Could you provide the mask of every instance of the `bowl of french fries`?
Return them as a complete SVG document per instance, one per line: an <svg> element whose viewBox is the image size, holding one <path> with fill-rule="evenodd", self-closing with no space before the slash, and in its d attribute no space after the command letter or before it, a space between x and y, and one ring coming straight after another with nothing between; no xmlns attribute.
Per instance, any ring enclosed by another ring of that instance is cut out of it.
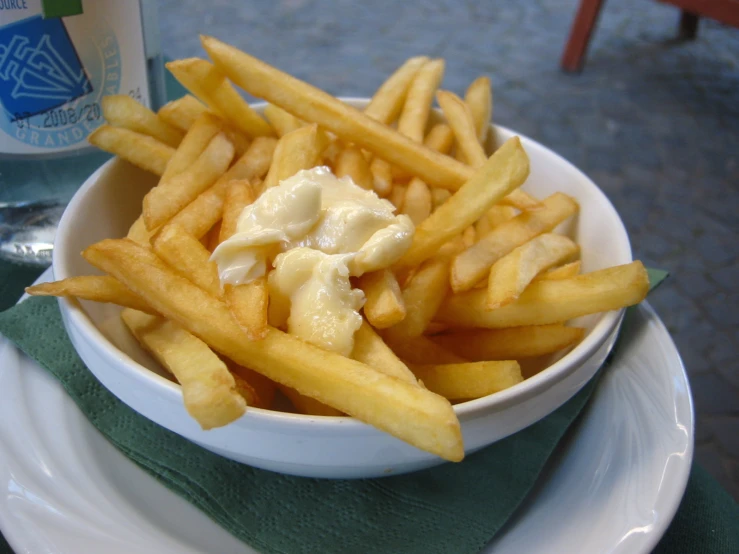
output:
<svg viewBox="0 0 739 554"><path fill-rule="evenodd" d="M598 371L615 341L624 308L642 301L648 289L646 270L632 259L628 237L618 214L599 188L575 167L537 142L491 123L492 97L489 78L476 79L462 96L440 89L445 61L418 57L409 59L369 98L335 98L214 38L202 37L209 59L176 60L167 67L190 93L154 112L125 96L109 96L102 102L106 123L92 134L89 142L117 156L89 177L66 209L57 233L53 263L55 281L28 288L29 294L58 296L65 327L78 353L98 380L124 403L156 423L222 456L260 468L309 477L364 478L409 472L464 457L545 417L573 396ZM247 104L238 88L265 102Z"/></svg>

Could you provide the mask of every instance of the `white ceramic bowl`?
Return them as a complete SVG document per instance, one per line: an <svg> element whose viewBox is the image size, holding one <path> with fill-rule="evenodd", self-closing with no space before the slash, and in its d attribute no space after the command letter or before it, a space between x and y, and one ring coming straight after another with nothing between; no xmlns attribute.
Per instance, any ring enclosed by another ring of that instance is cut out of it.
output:
<svg viewBox="0 0 739 554"><path fill-rule="evenodd" d="M158 424L218 454L260 468L302 476L332 478L366 478L413 471L438 464L444 461L352 418L305 416L252 408L239 420L219 429L203 431L184 409L180 387L165 377L162 369L141 349L119 320L119 307L71 299L58 300L67 332L79 355L102 384L127 405ZM523 429L547 415L567 401L595 374L613 345L622 314L621 310L582 318L577 322L589 329L582 343L541 372L505 391L455 406L463 430L465 449L468 454ZM154 176L115 158L97 170L81 187L65 211L57 233L53 259L54 276L58 279L100 272L89 266L79 254L85 247L104 238L123 237L140 212L141 198L156 181ZM561 157L531 139L520 137L531 162L531 173L523 188L541 198L559 190L578 199L581 213L559 230L575 238L582 250L583 272L631 262L631 251L626 231L612 204L591 180ZM500 127L495 129L498 144L517 133ZM360 108L367 100L345 99Z"/></svg>

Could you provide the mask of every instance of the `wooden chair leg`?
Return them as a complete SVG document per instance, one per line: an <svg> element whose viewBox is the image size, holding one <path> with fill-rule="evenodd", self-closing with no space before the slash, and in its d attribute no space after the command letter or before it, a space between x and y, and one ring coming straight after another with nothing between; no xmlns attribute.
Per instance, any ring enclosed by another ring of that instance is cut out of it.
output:
<svg viewBox="0 0 739 554"><path fill-rule="evenodd" d="M561 61L561 66L563 70L570 72L577 72L581 70L583 66L585 54L593 31L605 0L581 0Z"/></svg>
<svg viewBox="0 0 739 554"><path fill-rule="evenodd" d="M699 16L696 14L682 9L679 24L679 31L678 35L681 40L693 40L696 38L699 19Z"/></svg>

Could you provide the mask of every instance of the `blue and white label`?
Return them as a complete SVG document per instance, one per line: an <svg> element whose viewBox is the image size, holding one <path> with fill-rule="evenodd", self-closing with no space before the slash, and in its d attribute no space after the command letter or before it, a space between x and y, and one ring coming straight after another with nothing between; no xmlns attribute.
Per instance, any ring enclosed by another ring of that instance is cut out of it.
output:
<svg viewBox="0 0 739 554"><path fill-rule="evenodd" d="M130 94L146 104L149 99L139 2L108 0L89 0L83 3L83 14L67 17L45 19L40 12L40 0L26 0L29 7L13 19L0 13L0 147L1 154L25 154L61 152L86 147L88 135L104 122L100 102L105 94Z"/></svg>

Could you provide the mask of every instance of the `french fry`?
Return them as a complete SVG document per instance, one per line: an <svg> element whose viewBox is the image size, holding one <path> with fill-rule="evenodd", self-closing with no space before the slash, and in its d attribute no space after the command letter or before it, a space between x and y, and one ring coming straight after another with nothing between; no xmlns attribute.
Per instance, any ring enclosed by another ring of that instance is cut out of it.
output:
<svg viewBox="0 0 739 554"><path fill-rule="evenodd" d="M523 381L523 377L518 362L511 360L506 361L488 361L438 365L417 365L413 366L414 373L424 384L428 389L450 400L466 400L478 398L499 392Z"/></svg>
<svg viewBox="0 0 739 554"><path fill-rule="evenodd" d="M328 145L329 141L327 135L314 124L296 130L282 137L277 144L269 171L262 185L262 190L277 186L281 180L291 177L300 170L314 168L321 159L321 155Z"/></svg>
<svg viewBox="0 0 739 554"><path fill-rule="evenodd" d="M301 393L387 432L415 446L452 461L463 460L464 452L459 423L448 401L422 388L383 374L364 364L318 348L273 328L262 341L248 341L240 327L234 325L229 311L224 304L170 269L151 251L125 239L108 239L88 247L82 255L92 264L115 277L141 296L163 315L178 323L223 355Z"/></svg>
<svg viewBox="0 0 739 554"><path fill-rule="evenodd" d="M88 142L104 151L114 154L140 168L160 176L164 173L167 165L174 154L175 149L149 136L126 129L103 124L89 135Z"/></svg>
<svg viewBox="0 0 739 554"><path fill-rule="evenodd" d="M220 243L220 231L222 224L222 219L217 222L212 227L205 236L200 239L201 244L207 249L210 254L217 248Z"/></svg>
<svg viewBox="0 0 739 554"><path fill-rule="evenodd" d="M493 106L493 98L490 80L488 77L482 76L471 83L466 92L464 99L471 112L479 142L484 145L486 142L492 118Z"/></svg>
<svg viewBox="0 0 739 554"><path fill-rule="evenodd" d="M249 407L267 409L271 409L277 388L275 383L266 377L246 367L239 365L228 359L224 359L224 361L231 372L234 376L238 386L245 382L254 396L249 398L245 397Z"/></svg>
<svg viewBox="0 0 739 554"><path fill-rule="evenodd" d="M404 361L411 364L446 364L463 363L469 360L450 351L423 335L415 337L396 337L389 336L387 332L383 332L383 337L386 343L393 351L396 355Z"/></svg>
<svg viewBox="0 0 739 554"><path fill-rule="evenodd" d="M427 184L417 177L414 177L410 182L406 190L402 208L402 212L410 216L415 225L418 225L430 215L433 206L431 192ZM429 132L424 142L427 146L441 153L448 153L453 143L454 136L450 127L445 124L435 124Z"/></svg>
<svg viewBox="0 0 739 554"><path fill-rule="evenodd" d="M160 108L158 112L158 117L163 121L171 126L176 127L186 133L197 119L203 114L208 113L215 115L211 110L192 95L188 94L178 99L169 102Z"/></svg>
<svg viewBox="0 0 739 554"><path fill-rule="evenodd" d="M352 178L353 182L362 188L368 190L373 190L374 179L369 166L360 149L352 145L348 145L339 154L335 162L334 169L334 174L338 177L348 176Z"/></svg>
<svg viewBox="0 0 739 554"><path fill-rule="evenodd" d="M109 95L102 98L101 103L103 114L108 123L114 126L126 128L136 132L151 136L163 143L176 148L183 138L183 132L177 128L168 124L160 118L151 110L128 95Z"/></svg>
<svg viewBox="0 0 739 554"><path fill-rule="evenodd" d="M177 225L170 224L163 227L153 239L152 246L157 255L183 276L202 289L217 297L221 297L222 293L216 264L210 260L210 253L199 240L190 235Z"/></svg>
<svg viewBox="0 0 739 554"><path fill-rule="evenodd" d="M581 269L581 260L576 260L576 261L563 265L540 274L534 280L555 280L573 277L579 274Z"/></svg>
<svg viewBox="0 0 739 554"><path fill-rule="evenodd" d="M167 168L162 176L162 181L166 181L183 172L202 154L212 140L223 128L223 121L216 116L210 113L205 113L194 122L188 131L177 149L167 165Z"/></svg>
<svg viewBox="0 0 739 554"><path fill-rule="evenodd" d="M578 211L578 205L574 199L561 193L555 193L542 201L542 209L524 212L497 227L485 237L453 259L451 271L451 285L455 293L471 289L482 279L496 261L514 249L541 234L552 231L557 225ZM504 145L497 152L503 151Z"/></svg>
<svg viewBox="0 0 739 554"><path fill-rule="evenodd" d="M263 339L268 331L268 313L269 297L266 277L262 277L244 284L234 285L226 284L224 288L224 299L235 320L245 332L249 340L255 341Z"/></svg>
<svg viewBox="0 0 739 554"><path fill-rule="evenodd" d="M307 396L303 395L293 388L283 385L277 385L280 390L290 401L298 412L305 415L333 417L339 417L344 415L341 411L324 404L319 401Z"/></svg>
<svg viewBox="0 0 739 554"><path fill-rule="evenodd" d="M413 178L410 182L406 190L402 209L402 213L408 215L416 226L430 216L432 209L432 203L431 192L426 183L417 178Z"/></svg>
<svg viewBox="0 0 739 554"><path fill-rule="evenodd" d="M234 149L232 145L223 134L219 133L210 142L203 152L187 169L149 191L143 200L143 214L147 229L151 230L155 229L168 221L217 181L216 180L226 172L234 155Z"/></svg>
<svg viewBox="0 0 739 554"><path fill-rule="evenodd" d="M399 323L387 330L387 335L395 338L406 337L415 337L421 335L425 330L443 301L449 289L448 275L449 269L449 261L444 258L430 260L424 263L405 286L402 292L403 299L406 309L406 317Z"/></svg>
<svg viewBox="0 0 739 554"><path fill-rule="evenodd" d="M404 364L386 344L367 321L363 321L362 325L356 332L354 338L354 345L351 358L361 362L387 375L400 379L417 386L418 382L411 370Z"/></svg>
<svg viewBox="0 0 739 554"><path fill-rule="evenodd" d="M464 230L462 234L462 239L466 249L475 244L477 236L474 226L470 226Z"/></svg>
<svg viewBox="0 0 739 554"><path fill-rule="evenodd" d="M559 324L551 324L495 329L472 330L438 334L432 337L433 341L450 351L463 356L472 361L501 360L519 359L539 356L553 353L578 343L583 337L585 333L585 328L569 327Z"/></svg>
<svg viewBox="0 0 739 554"><path fill-rule="evenodd" d="M278 107L272 104L268 104L263 111L266 118L275 131L278 137L282 137L287 134L300 128L305 125L304 123L294 116Z"/></svg>
<svg viewBox="0 0 739 554"><path fill-rule="evenodd" d="M374 191L381 197L386 197L391 193L393 184L392 169L391 165L386 161L379 158L374 158L370 165L370 171L372 175L372 183Z"/></svg>
<svg viewBox="0 0 739 554"><path fill-rule="evenodd" d="M387 125L396 120L400 113L407 96L408 90L419 71L428 61L428 57L420 56L410 58L389 77L380 87L373 96L370 102L363 112L368 116Z"/></svg>
<svg viewBox="0 0 739 554"><path fill-rule="evenodd" d="M479 219L478 219L474 226L476 235L476 239L478 240L487 235L493 228L491 224L489 219L484 215Z"/></svg>
<svg viewBox="0 0 739 554"><path fill-rule="evenodd" d="M531 284L514 303L495 310L487 310L487 291L483 289L448 296L437 313L436 320L459 327L475 327L494 328L561 323L580 316L622 308L636 304L645 298L648 288L648 276L641 262L637 261L627 264L596 271L561 280L542 280Z"/></svg>
<svg viewBox="0 0 739 554"><path fill-rule="evenodd" d="M196 238L202 238L222 217L227 188L233 180L245 180L256 184L260 177L264 176L269 169L276 144L276 139L269 137L258 137L252 143L246 153L229 168L227 172L220 177L213 186L201 194L192 202L172 219L170 223L179 225L187 232ZM220 230L219 229L214 242L218 243Z"/></svg>
<svg viewBox="0 0 739 554"><path fill-rule="evenodd" d="M363 290L366 299L363 309L365 317L376 329L384 329L392 326L402 321L406 314L406 310L399 284L394 274L388 269L363 274L358 281L358 287Z"/></svg>
<svg viewBox="0 0 739 554"><path fill-rule="evenodd" d="M158 314L148 303L115 278L108 276L77 276L58 281L42 283L25 288L25 292L32 296L74 297L97 302L114 304L131 308L151 314Z"/></svg>
<svg viewBox="0 0 739 554"><path fill-rule="evenodd" d="M139 216L131 226L126 237L144 246L149 246L150 242L151 233L147 230L142 216Z"/></svg>
<svg viewBox="0 0 739 554"><path fill-rule="evenodd" d="M463 231L483 215L494 203L524 182L529 172L529 163L528 158L517 137L513 137L504 144L475 174L459 191L416 228L411 247L396 265L400 267L414 267L434 255L442 245Z"/></svg>
<svg viewBox="0 0 739 554"><path fill-rule="evenodd" d="M407 189L407 186L399 184L395 184L392 189L389 196L388 195L388 200L396 207L396 211L401 212L403 208Z"/></svg>
<svg viewBox="0 0 739 554"><path fill-rule="evenodd" d="M219 232L219 243L222 243L236 233L239 218L244 208L255 200L255 196L248 180L244 179L231 180L227 185L221 225Z"/></svg>
<svg viewBox="0 0 739 554"><path fill-rule="evenodd" d="M452 193L445 189L435 188L431 190L433 209L435 210L445 203L452 195Z"/></svg>
<svg viewBox="0 0 739 554"><path fill-rule="evenodd" d="M379 122L324 92L282 72L214 38L203 36L200 40L216 65L236 84L248 92L278 106L305 121L315 123L334 133L342 140L354 143L386 161L403 169L412 175L418 176L430 185L457 190L474 173L470 168L447 156L441 155L418 143L414 142L395 130Z"/></svg>
<svg viewBox="0 0 739 554"><path fill-rule="evenodd" d="M513 206L495 205L488 210L485 216L490 224L491 228L494 228L518 215L518 211Z"/></svg>
<svg viewBox="0 0 739 554"><path fill-rule="evenodd" d="M488 157L485 153L482 145L477 138L477 133L471 111L465 102L449 91L438 91L437 98L446 118L454 133L457 144L468 164L475 168L479 168L487 161ZM515 189L508 195L500 200L501 203L510 205L522 210L539 208L539 202L534 198L520 189Z"/></svg>
<svg viewBox="0 0 739 554"><path fill-rule="evenodd" d="M515 301L537 275L546 270L573 257L579 253L579 247L569 238L559 234L544 233L516 248L495 262L491 267L488 280L488 309L496 309Z"/></svg>
<svg viewBox="0 0 739 554"><path fill-rule="evenodd" d="M181 386L185 406L188 412L205 430L223 426L241 417L246 412L246 402L236 389L236 382L226 366L207 344L184 329L179 325L163 318L127 309L121 315L123 321L143 347L148 351L168 370L173 374Z"/></svg>
<svg viewBox="0 0 739 554"><path fill-rule="evenodd" d="M192 58L169 62L165 65L180 83L208 106L241 131L252 137L274 135L272 127L244 100L220 71L208 61L196 58Z"/></svg>
<svg viewBox="0 0 739 554"><path fill-rule="evenodd" d="M410 85L398 122L398 132L417 142L422 142L425 134L429 116L435 93L444 76L445 62L441 59L435 59L425 63L418 71Z"/></svg>

